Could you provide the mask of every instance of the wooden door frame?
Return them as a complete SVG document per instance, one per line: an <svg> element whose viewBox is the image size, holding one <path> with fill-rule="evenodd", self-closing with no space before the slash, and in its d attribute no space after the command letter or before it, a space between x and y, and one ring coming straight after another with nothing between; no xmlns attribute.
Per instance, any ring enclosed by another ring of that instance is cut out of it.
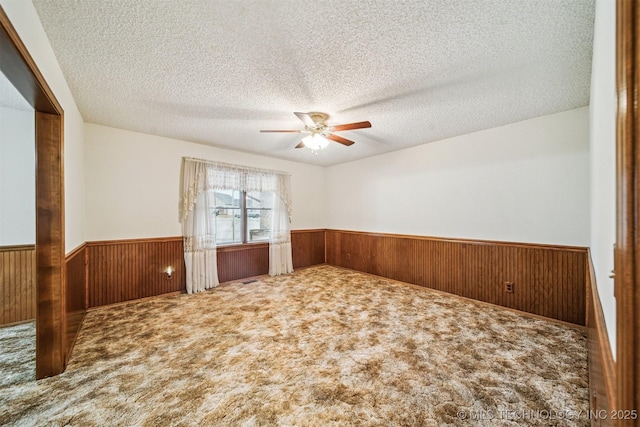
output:
<svg viewBox="0 0 640 427"><path fill-rule="evenodd" d="M36 192L36 378L42 378L58 374L64 370L66 362L65 333L65 276L64 182L63 165L63 110L2 7L0 7L0 70L35 110Z"/></svg>
<svg viewBox="0 0 640 427"><path fill-rule="evenodd" d="M623 410L640 410L640 263L637 259L640 255L640 230L639 226L640 204L640 143L640 93L640 4L633 0L618 0L616 6L616 88L618 101L616 151L616 190L617 194L616 219L615 281L617 346L616 351L616 370L617 374L616 409ZM619 421L619 425L635 425L635 420Z"/></svg>

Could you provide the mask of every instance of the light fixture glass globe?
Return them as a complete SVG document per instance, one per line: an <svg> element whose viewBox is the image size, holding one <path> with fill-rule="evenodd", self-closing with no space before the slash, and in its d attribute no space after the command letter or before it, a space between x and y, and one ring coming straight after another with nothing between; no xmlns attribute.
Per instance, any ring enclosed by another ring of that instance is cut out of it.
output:
<svg viewBox="0 0 640 427"><path fill-rule="evenodd" d="M302 141L304 145L312 150L319 150L324 148L331 142L322 135L323 134L317 133L312 134L314 135L310 135L304 138Z"/></svg>

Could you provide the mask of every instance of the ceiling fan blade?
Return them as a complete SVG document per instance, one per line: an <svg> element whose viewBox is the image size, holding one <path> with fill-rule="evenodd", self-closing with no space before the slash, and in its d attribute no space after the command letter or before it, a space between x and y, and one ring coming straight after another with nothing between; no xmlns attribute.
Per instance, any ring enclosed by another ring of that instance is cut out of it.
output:
<svg viewBox="0 0 640 427"><path fill-rule="evenodd" d="M334 134L330 134L326 137L329 139L333 141L337 142L346 146L349 146L355 143L355 142L341 137Z"/></svg>
<svg viewBox="0 0 640 427"><path fill-rule="evenodd" d="M333 126L331 128L332 131L342 131L358 129L365 128L369 128L373 125L368 121L362 121L364 122L359 122L347 124L345 124Z"/></svg>
<svg viewBox="0 0 640 427"><path fill-rule="evenodd" d="M261 133L299 133L302 131L296 130L260 130Z"/></svg>
<svg viewBox="0 0 640 427"><path fill-rule="evenodd" d="M306 126L311 127L315 127L316 123L314 122L309 114L300 112L294 112L294 113L305 125Z"/></svg>
<svg viewBox="0 0 640 427"><path fill-rule="evenodd" d="M305 143L301 142L295 146L296 150L298 148L302 148L306 146L303 144Z"/></svg>

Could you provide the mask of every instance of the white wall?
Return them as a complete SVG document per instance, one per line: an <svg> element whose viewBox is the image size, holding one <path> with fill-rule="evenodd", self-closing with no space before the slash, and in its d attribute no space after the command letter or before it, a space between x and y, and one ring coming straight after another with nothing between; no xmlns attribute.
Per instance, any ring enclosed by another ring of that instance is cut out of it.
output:
<svg viewBox="0 0 640 427"><path fill-rule="evenodd" d="M328 168L327 185L328 228L363 231L585 246L589 245L589 162L588 111L586 107L448 139Z"/></svg>
<svg viewBox="0 0 640 427"><path fill-rule="evenodd" d="M616 173L615 169L616 117L615 22L615 2L611 0L597 0L596 5L590 108L591 128L591 214L592 218L591 229L591 253L596 276L596 281L614 357L616 353L616 303L613 293L613 281L608 277L613 267L613 245L616 239Z"/></svg>
<svg viewBox="0 0 640 427"><path fill-rule="evenodd" d="M182 235L179 220L179 201L181 160L184 156L284 171L292 174L292 196L293 210L292 229L325 228L324 192L324 168L213 147L92 124L86 124L86 187L87 241L102 240L177 236Z"/></svg>
<svg viewBox="0 0 640 427"><path fill-rule="evenodd" d="M35 133L34 112L0 107L0 246L11 245L35 244Z"/></svg>
<svg viewBox="0 0 640 427"><path fill-rule="evenodd" d="M0 0L0 3L34 60L64 110L64 157L65 191L65 218L66 254L84 242L84 223L85 219L84 206L84 123L80 114L45 33L38 16L31 2L27 0Z"/></svg>

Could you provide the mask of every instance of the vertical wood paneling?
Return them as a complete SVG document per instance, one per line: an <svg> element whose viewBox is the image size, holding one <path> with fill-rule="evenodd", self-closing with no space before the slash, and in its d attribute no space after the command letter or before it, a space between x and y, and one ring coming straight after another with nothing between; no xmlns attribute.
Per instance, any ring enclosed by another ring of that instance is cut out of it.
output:
<svg viewBox="0 0 640 427"><path fill-rule="evenodd" d="M581 248L480 241L430 238L415 236L387 235L328 230L326 236L327 263L423 286L486 302L580 325L585 325L586 297L585 279L586 249ZM514 282L514 293L504 292L505 281Z"/></svg>
<svg viewBox="0 0 640 427"><path fill-rule="evenodd" d="M0 295L2 299L0 306L0 325L26 321L35 319L36 311L36 299L35 295L36 275L35 260L36 262L35 245L21 245L0 247Z"/></svg>
<svg viewBox="0 0 640 427"><path fill-rule="evenodd" d="M66 339L65 348L66 360L68 360L78 332L86 313L86 293L87 289L86 258L87 253L86 246L84 244L67 256L65 262L66 302L65 306L66 320Z"/></svg>
<svg viewBox="0 0 640 427"><path fill-rule="evenodd" d="M218 276L220 283L249 277L267 274L269 270L269 248L268 244L254 244L256 245L222 248L218 248L217 252L218 270Z"/></svg>
<svg viewBox="0 0 640 427"><path fill-rule="evenodd" d="M325 243L326 263L337 266L343 266L341 262L340 256L343 252L341 246L341 234L336 231L330 230L326 230L325 235Z"/></svg>
<svg viewBox="0 0 640 427"><path fill-rule="evenodd" d="M303 230L292 232L292 244L295 268L321 263L326 259L327 263L410 283L551 318L584 325L586 308L585 291L586 250L579 248L478 241L444 239L362 233L331 230ZM89 307L104 305L177 291L185 290L184 268L181 238L169 238L111 242L93 242L88 244L88 295ZM254 244L218 248L218 273L220 282L240 279L268 273L268 244ZM174 278L167 281L164 272L169 264L175 269ZM507 294L504 290L504 281L514 282L514 292Z"/></svg>
<svg viewBox="0 0 640 427"><path fill-rule="evenodd" d="M88 275L87 283L88 291L87 299L89 308L173 292L185 290L185 282L182 239L176 238L99 242L91 242L87 243ZM165 272L170 265L174 270L171 279L167 279Z"/></svg>
<svg viewBox="0 0 640 427"><path fill-rule="evenodd" d="M183 245L181 236L171 238L92 242L87 243L87 293L85 297L89 308L185 290L186 284L183 255ZM219 281L223 282L261 275L268 273L269 244L260 243L238 246L218 247L217 260ZM292 232L292 245L294 269L325 262L325 241L324 230L298 230ZM165 272L168 265L175 269L172 278L167 280Z"/></svg>
<svg viewBox="0 0 640 427"><path fill-rule="evenodd" d="M324 230L295 230L291 232L292 253L294 269L325 263L325 234Z"/></svg>
<svg viewBox="0 0 640 427"><path fill-rule="evenodd" d="M587 325L588 333L588 357L589 373L590 407L593 413L610 415L612 410L616 408L615 396L616 392L616 380L615 365L609 340L601 304L598 294L593 267L590 256L588 259L588 266L585 272L586 276L588 293ZM592 417L590 425L603 427L614 425L614 421L610 416Z"/></svg>

